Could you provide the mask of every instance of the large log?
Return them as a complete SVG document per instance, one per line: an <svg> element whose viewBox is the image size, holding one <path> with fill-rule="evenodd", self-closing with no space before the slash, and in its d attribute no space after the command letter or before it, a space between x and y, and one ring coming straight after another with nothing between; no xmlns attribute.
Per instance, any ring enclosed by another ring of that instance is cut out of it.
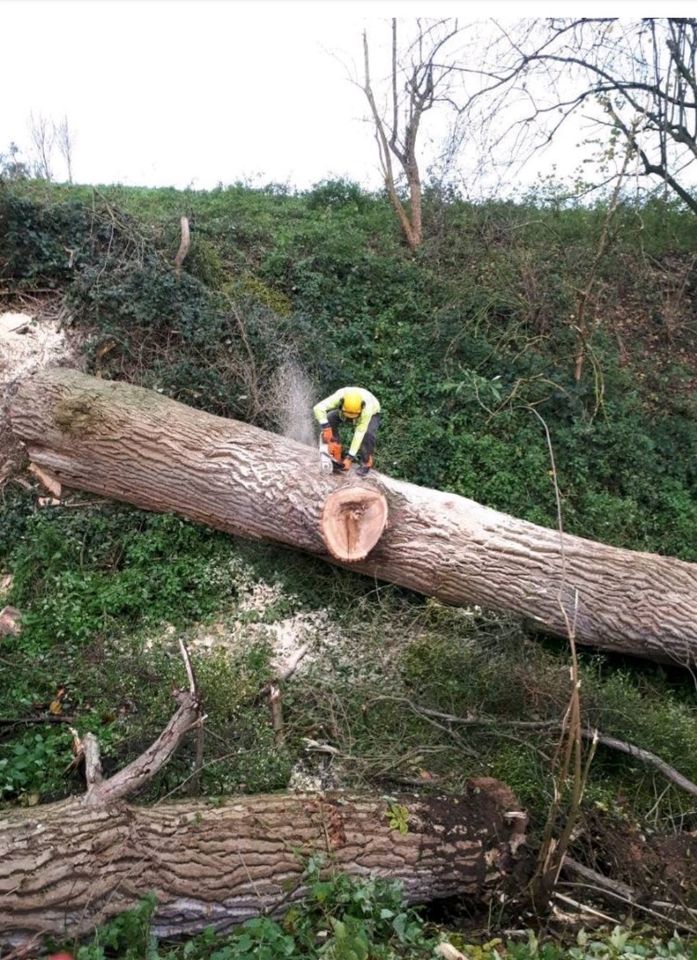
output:
<svg viewBox="0 0 697 960"><path fill-rule="evenodd" d="M255 915L279 913L308 892L303 884L304 860L311 854L325 854L328 869L364 876L385 876L402 881L408 902L424 902L453 895L467 895L482 902L499 888L524 837L525 821L510 790L496 780L472 781L461 798L400 797L401 812L384 799L337 795L282 794L244 797L218 804L201 801L138 807L122 801L90 803L88 796L51 805L6 811L0 818L0 946L24 944L37 936L78 937L128 907L147 892L154 891L158 902L153 931L159 936L197 933L209 925L221 931ZM407 830L401 833L395 816L405 818Z"/></svg>
<svg viewBox="0 0 697 960"><path fill-rule="evenodd" d="M328 544L321 530L326 500L338 490L351 489L356 481L319 472L315 450L245 424L201 412L144 389L89 377L68 369L52 369L36 374L21 385L10 412L15 433L27 444L30 459L65 484L156 510L172 511L234 534L280 542L337 562L337 536ZM385 498L389 514L386 528L365 559L345 565L376 578L400 584L455 605L472 604L519 614L564 637L573 623L578 642L669 663L694 664L697 660L697 565L647 553L615 548L522 521L464 498L375 475L359 489L371 489Z"/></svg>
<svg viewBox="0 0 697 960"><path fill-rule="evenodd" d="M210 925L221 931L253 916L276 914L306 895L304 868L307 857L323 854L328 871L400 879L408 902L422 902L457 894L490 897L507 873L524 838L527 819L507 785L488 777L471 780L460 798L404 796L398 800L337 794L283 794L243 797L223 804L200 801L140 807L125 802L164 768L188 733L202 724L200 699L187 649L179 641L189 680L189 691L173 691L178 708L158 738L137 758L107 780L103 777L97 740L92 733L75 740L76 760L83 759L87 786L84 796L48 806L10 810L0 820L0 947L21 945L24 951L47 935L77 938L153 891L157 899L154 932L160 936L195 933Z"/></svg>

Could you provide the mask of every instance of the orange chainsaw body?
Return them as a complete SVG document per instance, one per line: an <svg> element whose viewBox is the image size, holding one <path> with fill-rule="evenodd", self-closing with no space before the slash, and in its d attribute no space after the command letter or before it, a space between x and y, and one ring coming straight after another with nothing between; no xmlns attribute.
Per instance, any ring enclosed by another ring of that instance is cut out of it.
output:
<svg viewBox="0 0 697 960"><path fill-rule="evenodd" d="M333 440L326 443L320 438L319 448L320 456L320 465L323 472L332 472L343 471L343 448L341 442Z"/></svg>

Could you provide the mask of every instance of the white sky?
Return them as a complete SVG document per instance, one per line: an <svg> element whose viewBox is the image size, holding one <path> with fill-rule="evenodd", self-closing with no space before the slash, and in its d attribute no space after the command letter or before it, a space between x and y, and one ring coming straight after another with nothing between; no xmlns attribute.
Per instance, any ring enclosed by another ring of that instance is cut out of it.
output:
<svg viewBox="0 0 697 960"><path fill-rule="evenodd" d="M345 176L374 188L381 184L376 151L362 93L348 81L344 64L361 57L361 30L367 25L371 37L388 36L387 17L456 16L465 21L492 16L510 20L537 15L615 15L633 19L643 15L680 15L694 12L687 3L660 4L613 0L601 3L571 0L515 2L400 3L279 0L0 0L0 81L3 97L0 113L0 153L12 140L26 148L30 111L58 120L66 114L75 133L74 177L79 182L208 187L247 178L263 182L274 181L304 187L331 176ZM565 174L573 171L562 145L553 157ZM542 164L538 159L528 173L531 181ZM57 179L63 175L59 162L55 161Z"/></svg>

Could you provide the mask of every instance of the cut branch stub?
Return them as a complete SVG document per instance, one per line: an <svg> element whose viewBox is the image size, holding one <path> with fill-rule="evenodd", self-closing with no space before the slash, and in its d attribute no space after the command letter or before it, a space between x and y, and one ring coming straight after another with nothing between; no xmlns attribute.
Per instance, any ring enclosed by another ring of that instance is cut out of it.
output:
<svg viewBox="0 0 697 960"><path fill-rule="evenodd" d="M327 498L321 514L320 531L324 542L329 552L334 558L346 562L355 562L365 559L381 537L387 522L388 511L385 497L376 489L365 487L349 487L332 492Z"/></svg>

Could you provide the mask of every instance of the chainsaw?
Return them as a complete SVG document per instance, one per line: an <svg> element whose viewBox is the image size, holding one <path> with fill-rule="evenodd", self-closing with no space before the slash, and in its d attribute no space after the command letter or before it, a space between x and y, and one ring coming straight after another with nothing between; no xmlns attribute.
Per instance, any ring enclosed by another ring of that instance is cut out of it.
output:
<svg viewBox="0 0 697 960"><path fill-rule="evenodd" d="M322 472L329 473L344 472L343 461L343 451L342 444L338 441L333 440L325 441L320 433L319 447L320 468Z"/></svg>

